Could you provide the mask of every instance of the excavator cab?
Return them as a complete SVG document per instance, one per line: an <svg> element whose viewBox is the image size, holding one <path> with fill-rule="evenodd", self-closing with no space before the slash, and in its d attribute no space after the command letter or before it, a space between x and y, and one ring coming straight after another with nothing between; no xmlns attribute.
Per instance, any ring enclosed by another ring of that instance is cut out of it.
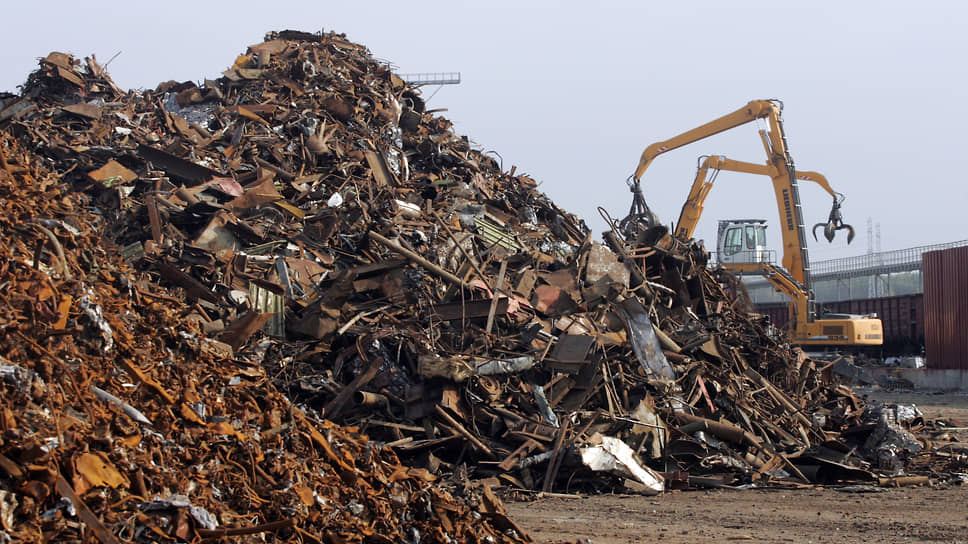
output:
<svg viewBox="0 0 968 544"><path fill-rule="evenodd" d="M766 234L766 220L760 219L737 219L719 221L719 227L717 247L717 256L719 264L762 263L773 262L771 252L767 249Z"/></svg>

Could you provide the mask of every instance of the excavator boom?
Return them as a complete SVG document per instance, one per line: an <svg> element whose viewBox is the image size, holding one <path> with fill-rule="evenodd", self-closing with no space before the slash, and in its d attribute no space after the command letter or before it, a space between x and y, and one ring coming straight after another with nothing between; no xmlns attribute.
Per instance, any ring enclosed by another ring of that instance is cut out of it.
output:
<svg viewBox="0 0 968 544"><path fill-rule="evenodd" d="M704 203L715 181L717 171L731 171L768 176L772 178L776 176L776 169L769 164L758 164L730 159L721 155L701 156L693 184L676 223L675 233L680 239L687 240L692 237L704 207ZM814 236L816 240L816 229L838 221L838 229L848 229L848 244L855 232L851 226L842 223L839 207L844 198L841 193L834 191L826 177L819 172L796 170L795 175L797 180L814 182L834 198L836 208L832 211L827 224L819 223L814 226Z"/></svg>
<svg viewBox="0 0 968 544"><path fill-rule="evenodd" d="M643 151L637 168L630 181L630 187L634 193L633 210L647 210L641 188L641 177L655 158L661 154L761 118L766 122L767 128L759 132L768 158L764 166L772 180L775 194L781 216L780 224L783 242L783 255L782 264L799 283L809 286L809 265L806 248L806 228L803 221L796 171L788 149L782 123L782 103L777 100L753 100L740 109L666 140L652 144ZM831 240L835 231L841 229L854 230L843 224L840 216L838 194L834 192L834 206L824 228L825 237ZM629 216L623 221L626 232L635 232L626 226L634 220L631 210ZM830 187L821 175L817 180L826 191ZM700 188L699 198L704 198Z"/></svg>
<svg viewBox="0 0 968 544"><path fill-rule="evenodd" d="M704 207L704 203L715 182L717 172L722 170L751 173L773 177L775 169L766 164L757 164L733 160L721 155L702 156L697 170L697 174L676 224L675 232L676 236L683 240L691 239Z"/></svg>
<svg viewBox="0 0 968 544"><path fill-rule="evenodd" d="M655 216L646 204L641 185L641 179L647 169L658 155L753 121L773 115L778 117L782 106L779 101L761 100L752 100L745 107L664 141L652 144L643 151L634 173L627 181L630 190L633 194L633 201L628 214L620 223L620 228L627 239L633 239L642 227L650 227L657 223Z"/></svg>
<svg viewBox="0 0 968 544"><path fill-rule="evenodd" d="M817 320L814 315L805 230L799 195L798 180L809 181L819 184L834 200L827 222L815 225L813 230L815 238L817 229L822 227L825 238L831 242L836 230L848 230L848 243L853 239L853 228L843 223L840 208L844 196L832 189L826 178L817 172L797 172L788 150L781 117L782 103L775 100L753 100L740 109L666 140L652 144L644 150L629 185L634 195L633 206L623 223L623 232L636 232L626 227L650 215L642 195L641 178L654 159L661 154L758 119L764 119L768 128L759 131L768 161L758 164L736 161L720 156L704 157L697 170L697 174L676 224L676 236L685 240L691 238L718 171L727 170L763 175L771 178L779 211L783 246L782 268L766 262L732 263L728 266L738 273L756 273L764 276L791 299L790 310L796 341L805 344L813 343L880 344L880 320L868 318L860 319L846 318L835 324L830 320Z"/></svg>
<svg viewBox="0 0 968 544"><path fill-rule="evenodd" d="M753 100L743 107L733 112L664 141L651 144L642 153L633 177L636 181L640 180L655 157L661 154L756 120L768 117L773 114L779 117L779 113L782 108L777 101L763 100Z"/></svg>

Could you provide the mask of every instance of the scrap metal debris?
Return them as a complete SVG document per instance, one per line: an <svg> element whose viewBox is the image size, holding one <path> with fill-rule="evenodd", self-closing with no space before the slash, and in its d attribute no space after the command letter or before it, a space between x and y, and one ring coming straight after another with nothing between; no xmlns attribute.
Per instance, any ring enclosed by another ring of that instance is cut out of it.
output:
<svg viewBox="0 0 968 544"><path fill-rule="evenodd" d="M506 516L491 488L571 492L625 489L652 494L669 487L871 482L896 486L912 473L965 473L966 458L956 443L916 447L909 430L938 423L870 418L864 401L834 380L830 365L811 360L744 307L725 272L710 270L702 245L681 243L656 226L628 247L614 230L599 245L581 220L556 206L530 177L507 170L427 108L419 93L343 35L283 31L247 49L217 81L161 83L155 90L123 93L96 61L51 52L17 95L0 98L1 285L0 448L2 535L25 540L76 539L92 533L99 541L178 541L224 537L296 542L517 542L529 540Z"/></svg>

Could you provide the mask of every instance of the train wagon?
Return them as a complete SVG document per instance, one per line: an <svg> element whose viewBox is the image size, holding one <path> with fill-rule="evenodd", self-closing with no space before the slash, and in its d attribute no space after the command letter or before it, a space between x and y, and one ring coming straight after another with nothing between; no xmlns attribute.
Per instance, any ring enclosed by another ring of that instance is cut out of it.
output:
<svg viewBox="0 0 968 544"><path fill-rule="evenodd" d="M886 356L917 355L923 352L925 339L923 293L905 295L818 303L818 308L821 313L875 314L882 320L884 339L882 354ZM755 305L756 312L769 316L776 328L785 329L788 319L786 303L768 303Z"/></svg>

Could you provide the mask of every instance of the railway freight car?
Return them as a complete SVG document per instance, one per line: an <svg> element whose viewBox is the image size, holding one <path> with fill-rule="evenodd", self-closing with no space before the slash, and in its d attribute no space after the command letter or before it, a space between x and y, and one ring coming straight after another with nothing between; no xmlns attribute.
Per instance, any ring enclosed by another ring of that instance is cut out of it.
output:
<svg viewBox="0 0 968 544"><path fill-rule="evenodd" d="M820 313L861 314L876 314L882 321L884 340L882 351L883 356L917 355L923 352L925 339L923 294L919 294L827 302L818 304ZM777 328L785 329L788 319L786 303L770 303L758 304L754 307L758 313L770 316L772 322Z"/></svg>

